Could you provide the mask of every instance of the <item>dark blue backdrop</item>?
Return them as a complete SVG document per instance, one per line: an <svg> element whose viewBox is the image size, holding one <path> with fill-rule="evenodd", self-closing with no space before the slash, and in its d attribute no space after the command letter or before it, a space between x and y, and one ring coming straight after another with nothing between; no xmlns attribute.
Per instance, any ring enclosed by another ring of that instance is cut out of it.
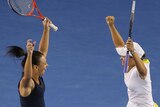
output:
<svg viewBox="0 0 160 107"><path fill-rule="evenodd" d="M56 32L51 31L50 45L49 49L48 60L49 66L44 77L46 84L46 89L45 98L47 107L125 107L128 99L127 96L127 91L124 84L121 64L119 60L119 57L116 53L112 42L110 33L105 21L105 17L109 15L113 15L117 18L115 22L118 29L126 41L128 33L129 21L131 6L131 0L37 0L38 5L43 14L51 19L60 29ZM37 46L40 39L43 29L41 21L31 17L21 17L12 12L8 6L6 0L0 0L0 72L0 107L19 107L19 99L17 89L17 84L20 78L22 69L20 66L20 61L13 59L4 56L5 48L9 45L18 45L25 48L26 39L31 38L37 41ZM135 22L133 29L133 39L141 44L151 62L151 73L153 89L153 96L155 101L160 104L160 49L159 45L160 39L160 12L159 14L160 6L160 0L138 0L136 6Z"/></svg>

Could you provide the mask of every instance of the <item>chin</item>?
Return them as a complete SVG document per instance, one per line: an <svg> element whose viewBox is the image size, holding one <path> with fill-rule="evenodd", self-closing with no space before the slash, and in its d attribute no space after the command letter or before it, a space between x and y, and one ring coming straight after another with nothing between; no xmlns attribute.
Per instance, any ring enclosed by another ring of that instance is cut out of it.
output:
<svg viewBox="0 0 160 107"><path fill-rule="evenodd" d="M44 74L45 73L41 73L40 76L42 77Z"/></svg>
<svg viewBox="0 0 160 107"><path fill-rule="evenodd" d="M43 76L45 72L45 69L42 73Z"/></svg>

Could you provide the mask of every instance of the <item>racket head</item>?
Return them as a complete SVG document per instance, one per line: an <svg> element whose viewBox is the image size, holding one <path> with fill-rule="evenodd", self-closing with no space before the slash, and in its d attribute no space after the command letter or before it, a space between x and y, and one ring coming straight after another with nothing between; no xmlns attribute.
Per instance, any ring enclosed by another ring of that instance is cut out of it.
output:
<svg viewBox="0 0 160 107"><path fill-rule="evenodd" d="M13 11L19 15L24 16L32 16L33 14L33 12L35 8L34 4L34 0L7 0L8 4Z"/></svg>
<svg viewBox="0 0 160 107"><path fill-rule="evenodd" d="M132 32L134 19L135 9L136 4L136 0L132 0L132 7L131 11L130 20L129 33L128 37L131 38L132 36Z"/></svg>

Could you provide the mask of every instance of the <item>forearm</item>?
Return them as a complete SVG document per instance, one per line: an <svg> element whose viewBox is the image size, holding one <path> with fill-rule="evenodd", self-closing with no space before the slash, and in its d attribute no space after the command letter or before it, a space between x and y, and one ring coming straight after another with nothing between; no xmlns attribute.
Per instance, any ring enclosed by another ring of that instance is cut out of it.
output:
<svg viewBox="0 0 160 107"><path fill-rule="evenodd" d="M41 52L46 56L48 52L49 44L49 38L50 28L48 28L44 27L44 28L41 40L40 39L39 50Z"/></svg>
<svg viewBox="0 0 160 107"><path fill-rule="evenodd" d="M30 81L32 78L32 55L28 54L27 57L24 68L24 74L23 79L22 77L24 87L27 87L29 85Z"/></svg>
<svg viewBox="0 0 160 107"><path fill-rule="evenodd" d="M135 64L140 75L141 75L144 79L147 74L147 70L142 60L141 60L136 52L132 53L132 55L135 61Z"/></svg>
<svg viewBox="0 0 160 107"><path fill-rule="evenodd" d="M24 68L24 78L28 78L28 79L32 78L32 55L29 55L28 53L27 57Z"/></svg>
<svg viewBox="0 0 160 107"><path fill-rule="evenodd" d="M120 34L117 30L114 24L113 25L109 25L109 27L112 37L113 42L116 48L117 47L123 47L125 44Z"/></svg>

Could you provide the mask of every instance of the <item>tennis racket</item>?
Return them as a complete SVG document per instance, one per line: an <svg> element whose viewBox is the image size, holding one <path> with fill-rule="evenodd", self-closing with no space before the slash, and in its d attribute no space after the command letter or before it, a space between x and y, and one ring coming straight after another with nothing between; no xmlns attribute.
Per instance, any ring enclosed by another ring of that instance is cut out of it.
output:
<svg viewBox="0 0 160 107"><path fill-rule="evenodd" d="M40 11L37 5L35 0L7 0L8 2L8 4L13 11L19 15L24 16L32 16L42 20L42 21L46 20L45 18ZM57 25L56 27L52 22L49 26L55 31L59 30L58 29Z"/></svg>
<svg viewBox="0 0 160 107"><path fill-rule="evenodd" d="M135 9L136 4L136 0L133 0L132 3L132 7L131 11L130 20L129 33L128 38L131 38L132 36L132 31L134 19ZM129 52L130 51L127 51L125 61L123 72L126 73L128 66Z"/></svg>

